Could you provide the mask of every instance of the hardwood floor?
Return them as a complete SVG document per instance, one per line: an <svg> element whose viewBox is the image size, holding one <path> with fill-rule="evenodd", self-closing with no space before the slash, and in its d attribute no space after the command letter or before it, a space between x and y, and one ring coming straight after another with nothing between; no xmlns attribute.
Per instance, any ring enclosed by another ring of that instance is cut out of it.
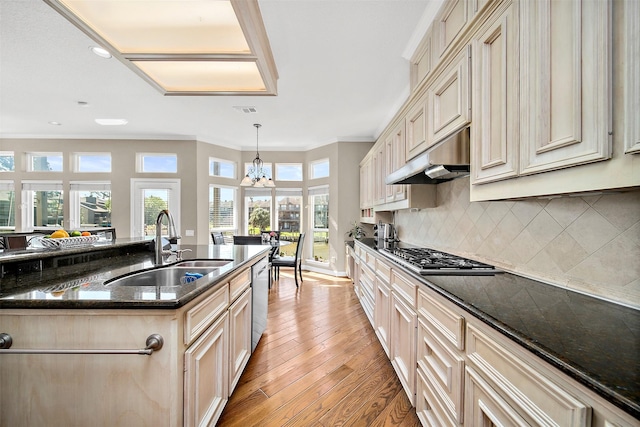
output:
<svg viewBox="0 0 640 427"><path fill-rule="evenodd" d="M269 295L269 311L267 328L249 362L218 423L219 426L420 426L419 420L354 293L350 280L306 272L300 288L296 289L292 271L281 270L279 283L275 281Z"/></svg>

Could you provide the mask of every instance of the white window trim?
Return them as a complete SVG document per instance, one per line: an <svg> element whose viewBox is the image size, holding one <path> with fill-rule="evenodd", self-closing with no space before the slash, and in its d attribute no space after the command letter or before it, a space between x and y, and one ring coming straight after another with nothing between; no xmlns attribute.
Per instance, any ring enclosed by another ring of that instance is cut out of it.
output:
<svg viewBox="0 0 640 427"><path fill-rule="evenodd" d="M37 191L64 191L62 181L51 181L53 180L39 181L26 180L22 182L22 191L21 198L22 196L21 213L22 227L24 231L31 231L35 228L33 212L34 210L32 192ZM64 201L64 192L63 194L63 203ZM63 215L63 222L65 220Z"/></svg>
<svg viewBox="0 0 640 427"><path fill-rule="evenodd" d="M27 162L26 167L27 172L35 172L56 173L60 173L64 172L64 154L61 152L41 152L27 152L25 157ZM49 157L61 157L62 171L37 171L33 169L33 157L40 157L38 156Z"/></svg>
<svg viewBox="0 0 640 427"><path fill-rule="evenodd" d="M142 217L144 202L142 198L142 190L149 189L165 189L170 190L169 197L169 201L170 211L174 219L177 233L180 234L180 216L181 212L180 207L180 197L181 179L143 179L131 178L131 192L130 217L131 221L130 232L132 237L144 237L144 231L140 229L136 229L139 224L143 222Z"/></svg>
<svg viewBox="0 0 640 427"><path fill-rule="evenodd" d="M71 157L72 157L72 161L71 170L75 173L111 173L113 168L110 160L110 170L108 171L80 171L80 157L83 156L95 156L93 157L104 156L109 157L109 159L112 160L112 156L110 152L74 152Z"/></svg>
<svg viewBox="0 0 640 427"><path fill-rule="evenodd" d="M312 252L310 257L306 261L310 263L315 263L320 266L330 266L330 260L328 259L324 261L316 261L313 256L314 232L327 232L329 235L329 228L316 228L315 226L314 215L315 211L314 210L313 197L317 195L321 195L328 194L330 199L329 185L319 185L321 186L308 187L308 205L309 207L308 212L310 228L310 232L309 232Z"/></svg>
<svg viewBox="0 0 640 427"><path fill-rule="evenodd" d="M80 191L111 191L111 183L108 181L70 181L69 202L69 228L72 229L80 228L81 225L80 220L80 199L79 195Z"/></svg>
<svg viewBox="0 0 640 427"><path fill-rule="evenodd" d="M330 159L328 158L325 158L316 160L309 162L309 170L308 175L310 180L326 178L330 177L330 170L327 175L319 177L313 176L314 166L315 165L319 164L326 163L329 165L329 170L330 168Z"/></svg>
<svg viewBox="0 0 640 427"><path fill-rule="evenodd" d="M294 163L296 162L288 163L281 163L277 162L279 163L275 163L274 169L274 173L275 177L273 178L277 181L292 182L302 182L304 179L303 163ZM300 173L301 171L300 179L287 179L279 176L278 173L278 167L279 165L286 166L300 166Z"/></svg>
<svg viewBox="0 0 640 427"><path fill-rule="evenodd" d="M210 228L209 231L232 231L236 233L238 229L238 214L237 210L240 205L238 202L239 192L237 187L213 184L209 184L209 191L208 196L210 195L211 189L215 187L217 188L221 188L233 190L234 194L234 206L233 225L233 229L225 228ZM211 200L209 198L208 203L211 203Z"/></svg>
<svg viewBox="0 0 640 427"><path fill-rule="evenodd" d="M208 170L208 172L209 176L218 178L231 179L237 179L238 171L238 163L230 160L213 157L209 157ZM213 175L211 172L211 163L214 162L225 163L233 165L234 170L233 171L233 176L231 177L224 176L218 175Z"/></svg>
<svg viewBox="0 0 640 427"><path fill-rule="evenodd" d="M178 174L178 157L177 153L161 153L145 152L143 153L136 153L136 173L152 174L165 173ZM143 170L144 163L143 158L147 156L152 157L170 157L176 159L176 171L174 172L165 171L157 172L147 172Z"/></svg>

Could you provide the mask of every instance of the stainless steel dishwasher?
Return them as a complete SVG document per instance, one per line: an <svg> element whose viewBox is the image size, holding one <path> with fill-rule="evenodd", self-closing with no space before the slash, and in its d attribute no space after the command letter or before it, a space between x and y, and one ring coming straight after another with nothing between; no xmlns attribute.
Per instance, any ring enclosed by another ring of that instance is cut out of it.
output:
<svg viewBox="0 0 640 427"><path fill-rule="evenodd" d="M261 260L252 266L252 338L251 352L254 351L267 325L269 276L270 276L268 258L266 257Z"/></svg>

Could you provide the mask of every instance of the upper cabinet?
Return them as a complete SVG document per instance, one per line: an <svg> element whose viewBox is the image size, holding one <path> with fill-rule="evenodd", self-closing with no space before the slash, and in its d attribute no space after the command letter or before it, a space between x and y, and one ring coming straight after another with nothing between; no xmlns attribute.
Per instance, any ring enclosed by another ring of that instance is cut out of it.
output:
<svg viewBox="0 0 640 427"><path fill-rule="evenodd" d="M625 128L624 132L625 148L625 153L640 153L640 121L638 117L640 109L640 27L637 20L640 19L640 3L636 0L625 0L624 5L624 68L625 73L623 78L625 86L624 95L625 99L624 108L625 113L624 118Z"/></svg>
<svg viewBox="0 0 640 427"><path fill-rule="evenodd" d="M464 47L448 66L429 87L427 94L427 110L430 116L427 122L427 139L432 144L427 144L427 148L444 139L467 125L471 119L469 82L470 48Z"/></svg>
<svg viewBox="0 0 640 427"><path fill-rule="evenodd" d="M520 174L527 175L611 158L611 132L610 74L611 60L610 35L611 4L607 1L589 1L537 0L519 2L522 11L521 28L521 96L527 103L521 109L521 138L522 144Z"/></svg>
<svg viewBox="0 0 640 427"><path fill-rule="evenodd" d="M434 20L433 33L437 61L441 58L452 45L454 41L462 31L469 19L469 14L468 10L469 4L469 0L446 0Z"/></svg>
<svg viewBox="0 0 640 427"><path fill-rule="evenodd" d="M472 173L471 178L472 185L518 176L518 144L519 118L518 85L513 83L518 81L518 24L517 3L507 5L490 19L472 40L473 58L472 79L473 95L472 109L474 113L471 129L471 139L474 143L471 152Z"/></svg>
<svg viewBox="0 0 640 427"><path fill-rule="evenodd" d="M426 97L422 96L414 105L407 114L405 119L406 133L406 161L425 151L430 146L430 140L427 140L427 112Z"/></svg>

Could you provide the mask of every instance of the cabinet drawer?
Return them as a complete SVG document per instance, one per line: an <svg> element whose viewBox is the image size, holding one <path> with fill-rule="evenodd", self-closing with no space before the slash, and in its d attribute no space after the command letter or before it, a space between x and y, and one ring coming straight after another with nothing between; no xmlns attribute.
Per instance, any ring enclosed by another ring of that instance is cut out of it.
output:
<svg viewBox="0 0 640 427"><path fill-rule="evenodd" d="M417 290L418 286L416 282L405 276L401 274L396 270L392 268L391 273L391 286L393 290L395 290L398 295L400 295L415 311L417 299Z"/></svg>
<svg viewBox="0 0 640 427"><path fill-rule="evenodd" d="M442 334L447 341L459 350L464 350L464 341L465 319L461 316L439 302L422 289L418 289L418 314L424 317L438 332Z"/></svg>
<svg viewBox="0 0 640 427"><path fill-rule="evenodd" d="M464 359L453 350L447 347L448 343L442 341L435 332L431 330L426 322L418 318L417 362L419 371L423 374L429 388L439 398L441 405L447 412L447 417L462 423L463 413L463 401Z"/></svg>
<svg viewBox="0 0 640 427"><path fill-rule="evenodd" d="M447 412L444 408L439 400L435 397L434 392L424 377L424 374L418 369L417 376L416 403L416 414L424 426L448 426L452 427L460 425L447 416Z"/></svg>
<svg viewBox="0 0 640 427"><path fill-rule="evenodd" d="M184 334L184 343L188 345L194 340L221 314L226 311L229 305L229 284L225 285L185 313Z"/></svg>
<svg viewBox="0 0 640 427"><path fill-rule="evenodd" d="M391 267L387 264L379 259L377 259L376 262L376 273L377 277L379 280L383 280L386 284L390 284L391 276Z"/></svg>
<svg viewBox="0 0 640 427"><path fill-rule="evenodd" d="M470 323L467 327L467 345L468 361L486 381L507 403L511 407L531 425L552 425L572 427L587 427L591 419L591 408L582 403L543 375L535 367L533 358L515 354L493 339L486 333Z"/></svg>
<svg viewBox="0 0 640 427"><path fill-rule="evenodd" d="M231 279L230 284L230 301L234 301L238 297L250 286L251 282L251 275L250 268L247 268L238 275Z"/></svg>

